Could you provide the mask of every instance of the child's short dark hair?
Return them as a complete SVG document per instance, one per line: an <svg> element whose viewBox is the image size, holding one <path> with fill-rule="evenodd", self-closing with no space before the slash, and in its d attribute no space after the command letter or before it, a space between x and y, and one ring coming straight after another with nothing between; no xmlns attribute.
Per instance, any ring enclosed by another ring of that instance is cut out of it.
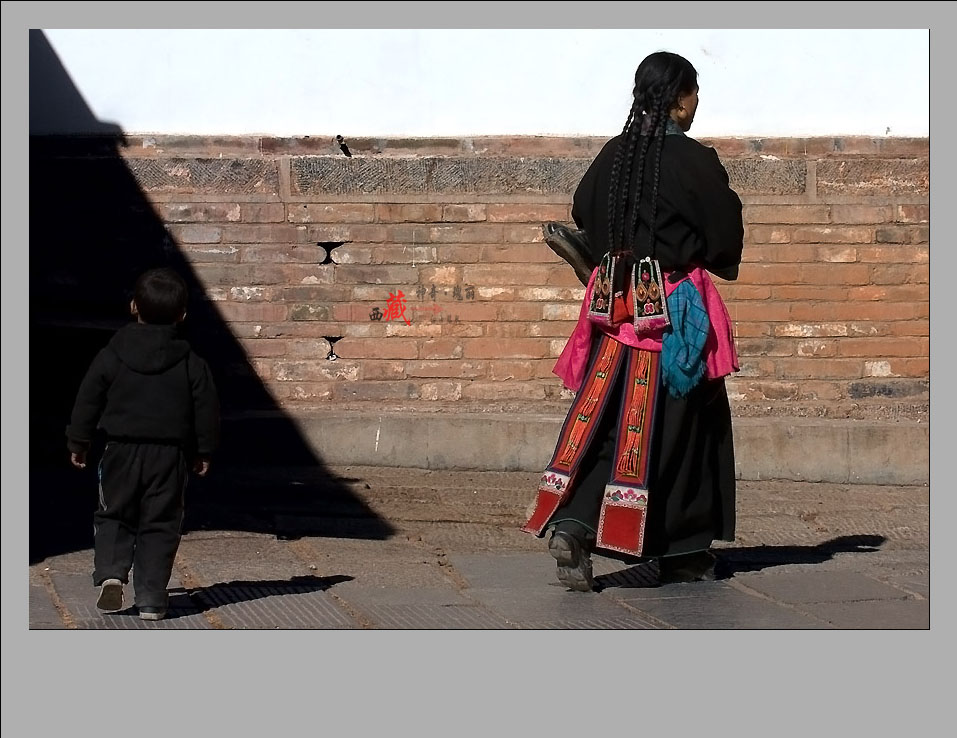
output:
<svg viewBox="0 0 957 738"><path fill-rule="evenodd" d="M177 323L183 316L186 310L188 298L188 288L183 278L170 268L156 268L147 271L138 278L134 290L134 300L139 317L146 323L151 324L171 325Z"/></svg>

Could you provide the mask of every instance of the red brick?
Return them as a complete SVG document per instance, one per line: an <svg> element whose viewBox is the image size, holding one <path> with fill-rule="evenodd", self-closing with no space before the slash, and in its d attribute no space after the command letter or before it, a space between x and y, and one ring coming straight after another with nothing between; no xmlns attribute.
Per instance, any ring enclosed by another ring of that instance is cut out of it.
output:
<svg viewBox="0 0 957 738"><path fill-rule="evenodd" d="M927 264L929 260L929 246L918 246L898 245L891 246L858 247L858 257L861 262L866 263L909 264Z"/></svg>
<svg viewBox="0 0 957 738"><path fill-rule="evenodd" d="M543 308L541 303L498 303L496 319L506 321L543 321Z"/></svg>
<svg viewBox="0 0 957 738"><path fill-rule="evenodd" d="M771 298L771 288L766 286L741 284L733 284L731 285L723 285L720 291L722 297L725 301L740 300L765 300Z"/></svg>
<svg viewBox="0 0 957 738"><path fill-rule="evenodd" d="M518 298L518 289L509 287L493 286L476 286L475 291L476 299L480 301L505 302L515 302Z"/></svg>
<svg viewBox="0 0 957 738"><path fill-rule="evenodd" d="M737 339L736 344L737 350L740 357L771 356L791 356L793 352L792 342L777 340L766 337L760 337L758 338L741 338Z"/></svg>
<svg viewBox="0 0 957 738"><path fill-rule="evenodd" d="M230 243L256 244L269 243L299 243L305 241L303 230L296 226L284 224L251 224L247 225L231 225L222 227L222 241Z"/></svg>
<svg viewBox="0 0 957 738"><path fill-rule="evenodd" d="M812 263L817 261L819 256L819 246L808 244L757 245L748 243L745 247L742 256L742 263L760 263L764 264L785 263Z"/></svg>
<svg viewBox="0 0 957 738"><path fill-rule="evenodd" d="M283 406L294 406L301 404L308 406L315 406L332 400L335 382L276 382L269 385L271 395Z"/></svg>
<svg viewBox="0 0 957 738"><path fill-rule="evenodd" d="M288 305L288 319L291 321L317 321L328 322L330 319L330 307L325 305L311 304L301 304L293 303Z"/></svg>
<svg viewBox="0 0 957 738"><path fill-rule="evenodd" d="M863 285L869 283L871 276L871 267L864 264L848 264L834 263L832 264L809 264L800 267L798 282L813 285Z"/></svg>
<svg viewBox="0 0 957 738"><path fill-rule="evenodd" d="M567 264L544 243L535 244L508 243L500 246L486 246L483 253L486 261L492 263L508 263L512 262L532 264L541 263L554 263Z"/></svg>
<svg viewBox="0 0 957 738"><path fill-rule="evenodd" d="M855 263L858 259L858 253L857 248L848 246L835 246L829 247L821 246L816 249L817 253L817 257L816 261L831 263Z"/></svg>
<svg viewBox="0 0 957 738"><path fill-rule="evenodd" d="M223 241L224 228L218 226L200 225L170 225L167 228L173 239L178 243L197 243L204 244L219 243ZM226 238L227 242L234 240Z"/></svg>
<svg viewBox="0 0 957 738"><path fill-rule="evenodd" d="M795 228L792 234L792 241L799 243L874 243L875 229L866 227L840 226L825 226L823 227L805 227Z"/></svg>
<svg viewBox="0 0 957 738"><path fill-rule="evenodd" d="M418 340L413 338L393 337L386 339L367 339L346 337L335 343L334 348L336 354L345 359L360 359L364 358L387 359L414 359L418 357Z"/></svg>
<svg viewBox="0 0 957 738"><path fill-rule="evenodd" d="M358 362L342 360L330 361L325 355L316 359L292 361L287 360L275 362L273 366L273 376L276 382L312 382L333 381L354 382L358 380L360 372Z"/></svg>
<svg viewBox="0 0 957 738"><path fill-rule="evenodd" d="M329 204L299 203L287 205L287 219L291 223L374 223L376 216L376 206L372 204L343 203Z"/></svg>
<svg viewBox="0 0 957 738"><path fill-rule="evenodd" d="M431 227L427 225L415 224L401 224L399 225L385 225L386 233L384 241L391 244L431 245L430 232Z"/></svg>
<svg viewBox="0 0 957 738"><path fill-rule="evenodd" d="M477 286L495 286L518 285L524 286L545 284L550 272L549 268L544 265L515 263L506 265L467 265L462 268L462 278L465 283Z"/></svg>
<svg viewBox="0 0 957 738"><path fill-rule="evenodd" d="M315 360L319 359L326 360L330 352L331 344L323 338L296 338L298 339L288 341L288 349L286 355L290 358L296 359L307 358Z"/></svg>
<svg viewBox="0 0 957 738"><path fill-rule="evenodd" d="M410 309L405 312L410 321L410 326L400 320L389 321L385 325L385 336L390 337L395 336L418 337L437 337L442 335L442 323L430 320L429 315L420 315Z"/></svg>
<svg viewBox="0 0 957 738"><path fill-rule="evenodd" d="M335 265L335 282L342 284L373 284L396 285L404 290L407 300L414 291L414 285L418 283L419 274L417 269L410 266L388 265L348 265Z"/></svg>
<svg viewBox="0 0 957 738"><path fill-rule="evenodd" d="M332 265L321 265L283 264L271 268L277 270L281 276L281 280L291 285L296 284L308 285L317 284L328 284L333 282L336 273Z"/></svg>
<svg viewBox="0 0 957 738"><path fill-rule="evenodd" d="M543 242L543 232L540 224L534 225L506 225L503 234L503 239L506 244Z"/></svg>
<svg viewBox="0 0 957 738"><path fill-rule="evenodd" d="M234 263L240 260L240 247L229 244L180 244L179 249L180 253L193 264L212 263Z"/></svg>
<svg viewBox="0 0 957 738"><path fill-rule="evenodd" d="M482 361L474 362L461 361L455 360L411 361L406 363L405 368L409 377L428 378L470 378L487 376L490 364Z"/></svg>
<svg viewBox="0 0 957 738"><path fill-rule="evenodd" d="M474 339L462 339L465 358L472 359L537 359L544 358L547 354L548 341L544 339L528 338L524 339L514 338L508 339L500 338Z"/></svg>
<svg viewBox="0 0 957 738"><path fill-rule="evenodd" d="M469 139L468 151L485 156L541 156L585 159L589 161L593 159L607 141L608 137L504 136L480 136Z"/></svg>
<svg viewBox="0 0 957 738"><path fill-rule="evenodd" d="M578 319L582 307L576 303L570 303L568 304L544 304L542 308L542 318L546 321L554 320L563 321L574 321Z"/></svg>
<svg viewBox="0 0 957 738"><path fill-rule="evenodd" d="M750 138L721 138L717 139L707 138L703 138L698 141L706 146L714 148L721 160L723 160L734 157L753 155L755 149Z"/></svg>
<svg viewBox="0 0 957 738"><path fill-rule="evenodd" d="M483 331L482 336L500 338L518 338L541 337L541 335L531 337L530 328L533 324L525 322L494 322L483 324Z"/></svg>
<svg viewBox="0 0 957 738"><path fill-rule="evenodd" d="M221 302L216 304L219 314L227 321L254 322L268 322L285 320L287 315L287 306L283 304L267 303L249 303Z"/></svg>
<svg viewBox="0 0 957 738"><path fill-rule="evenodd" d="M801 357L833 357L838 355L838 342L835 340L808 339L797 342L795 354Z"/></svg>
<svg viewBox="0 0 957 738"><path fill-rule="evenodd" d="M817 323L805 323L791 322L773 326L772 330L775 337L797 337L801 338L820 337L840 337L847 336L849 332L847 324L840 322L823 322Z"/></svg>
<svg viewBox="0 0 957 738"><path fill-rule="evenodd" d="M859 320L888 321L921 319L929 317L929 303L859 302L855 302L837 306L835 311L845 315L847 320Z"/></svg>
<svg viewBox="0 0 957 738"><path fill-rule="evenodd" d="M240 345L247 356L260 358L277 357L285 356L287 352L287 342L283 340L256 338L239 340Z"/></svg>
<svg viewBox="0 0 957 738"><path fill-rule="evenodd" d="M477 263L487 261L484 252L485 246L479 245L451 245L439 244L426 247L435 254L435 259L438 263L453 264L464 264Z"/></svg>
<svg viewBox="0 0 957 738"><path fill-rule="evenodd" d="M486 210L487 206L484 204L452 204L443 206L441 219L445 222L480 222L486 220Z"/></svg>
<svg viewBox="0 0 957 738"><path fill-rule="evenodd" d="M859 359L825 358L795 358L793 359L780 359L775 362L774 376L780 379L820 379L824 378L837 379L857 379L863 377L863 362Z"/></svg>
<svg viewBox="0 0 957 738"><path fill-rule="evenodd" d="M358 245L347 243L332 249L329 256L334 264L360 264L367 265L373 263L374 256L381 256L384 249L389 248L379 245L375 246L363 245ZM407 263L411 262L410 255L407 255L400 263ZM320 249L325 256L325 249ZM374 263L383 263L381 260Z"/></svg>
<svg viewBox="0 0 957 738"><path fill-rule="evenodd" d="M878 243L909 244L914 244L927 243L929 239L929 230L928 226L898 226L894 227L877 228L875 240Z"/></svg>
<svg viewBox="0 0 957 738"><path fill-rule="evenodd" d="M818 301L843 301L847 296L847 289L843 287L835 287L808 285L775 285L772 289L772 299L791 302Z"/></svg>
<svg viewBox="0 0 957 738"><path fill-rule="evenodd" d="M422 359L461 359L463 356L463 341L468 339L460 339L441 338L439 339L432 339L421 342L418 357Z"/></svg>
<svg viewBox="0 0 957 738"><path fill-rule="evenodd" d="M538 401L545 399L545 386L539 382L529 381L527 382L472 382L463 388L463 399L470 400L503 400L508 399Z"/></svg>
<svg viewBox="0 0 957 738"><path fill-rule="evenodd" d="M426 382L419 385L418 392L418 396L421 400L428 401L455 401L462 398L462 394L463 382L441 381L438 382Z"/></svg>
<svg viewBox="0 0 957 738"><path fill-rule="evenodd" d="M893 156L925 158L930 155L929 138L884 137L879 139L879 153L883 156Z"/></svg>
<svg viewBox="0 0 957 738"><path fill-rule="evenodd" d="M925 223L929 221L929 205L901 205L897 207L896 221L904 223Z"/></svg>
<svg viewBox="0 0 957 738"><path fill-rule="evenodd" d="M791 240L791 231L787 228L776 226L754 225L746 225L745 230L745 243L789 243Z"/></svg>
<svg viewBox="0 0 957 738"><path fill-rule="evenodd" d="M461 266L443 265L441 266L430 266L417 268L418 279L415 281L420 285L429 287L429 299L431 296L431 286L436 286L436 288L452 287L463 284L463 275L464 271Z"/></svg>
<svg viewBox="0 0 957 738"><path fill-rule="evenodd" d="M155 207L160 218L167 223L218 223L239 221L241 217L241 205L232 203L157 203Z"/></svg>
<svg viewBox="0 0 957 738"><path fill-rule="evenodd" d="M437 317L442 317L453 312L459 318L460 322L470 324L482 322L494 321L499 319L498 307L494 304L482 302L471 302L464 301L451 303L445 302L441 304L436 303L440 309ZM428 306L432 304L427 302L423 305Z"/></svg>
<svg viewBox="0 0 957 738"><path fill-rule="evenodd" d="M459 320L459 322L444 322L441 324L442 330L442 335L446 337L481 337L486 335L485 328L491 324L487 323L464 323ZM461 318L456 312L455 318Z"/></svg>
<svg viewBox="0 0 957 738"><path fill-rule="evenodd" d="M240 206L241 212L241 221L248 223L277 223L285 221L285 206L280 203L244 203Z"/></svg>
<svg viewBox="0 0 957 738"><path fill-rule="evenodd" d="M560 321L555 320L543 322L528 323L528 336L533 337L562 337L566 338L570 336L575 329L577 322L569 321Z"/></svg>
<svg viewBox="0 0 957 738"><path fill-rule="evenodd" d="M878 206L851 204L835 204L830 206L830 222L837 224L862 224L862 225L883 223L892 220L891 213L891 206Z"/></svg>
<svg viewBox="0 0 957 738"><path fill-rule="evenodd" d="M427 243L458 243L489 244L502 242L502 225L483 224L467 225L450 224L430 227L428 231Z"/></svg>
<svg viewBox="0 0 957 738"><path fill-rule="evenodd" d="M389 228L381 225L343 224L307 224L294 227L303 234L299 241L324 242L383 243L388 239Z"/></svg>
<svg viewBox="0 0 957 738"><path fill-rule="evenodd" d="M360 376L362 380L393 380L402 379L407 376L406 368L407 362L403 361L391 361L364 359L359 363L360 371Z"/></svg>
<svg viewBox="0 0 957 738"><path fill-rule="evenodd" d="M922 320L914 320L890 322L880 327L883 334L894 336L908 336L921 337L930 335L930 324L929 320L924 319Z"/></svg>
<svg viewBox="0 0 957 738"><path fill-rule="evenodd" d="M342 336L342 325L335 323L318 321L302 322L283 322L269 323L255 327L259 329L255 334L259 337L268 338L290 338L290 346L295 340L323 338L329 336Z"/></svg>
<svg viewBox="0 0 957 738"><path fill-rule="evenodd" d="M310 244L282 243L274 243L263 245L244 245L241 249L241 262L246 263L294 263L319 264L326 259L326 250Z"/></svg>
<svg viewBox="0 0 957 738"><path fill-rule="evenodd" d="M822 223L828 222L829 210L828 205L747 205L744 209L743 217L745 222L751 224L755 223L764 224L789 224Z"/></svg>
<svg viewBox="0 0 957 738"><path fill-rule="evenodd" d="M929 284L888 284L884 285L868 285L848 289L848 300L867 300L891 302L908 302L929 301Z"/></svg>
<svg viewBox="0 0 957 738"><path fill-rule="evenodd" d="M870 282L876 285L929 284L929 264L903 264L901 265L879 265L871 267Z"/></svg>
<svg viewBox="0 0 957 738"><path fill-rule="evenodd" d="M897 336L892 340L885 338L848 338L841 341L839 345L839 354L844 357L883 357L902 357L909 358L929 356L929 338L910 338Z"/></svg>
<svg viewBox="0 0 957 738"><path fill-rule="evenodd" d="M358 401L383 400L405 400L414 399L419 396L417 386L406 380L400 381L366 381L354 383L341 383L334 386L333 395L334 400Z"/></svg>
<svg viewBox="0 0 957 738"><path fill-rule="evenodd" d="M378 221L382 223L427 223L438 222L442 220L442 205L436 204L376 204L376 212Z"/></svg>
<svg viewBox="0 0 957 738"><path fill-rule="evenodd" d="M492 361L489 365L489 378L494 381L526 381L536 379L547 379L555 376L551 371L555 361L549 360L532 360L518 361L510 360Z"/></svg>
<svg viewBox="0 0 957 738"><path fill-rule="evenodd" d="M553 222L570 223L570 205L548 204L489 204L487 214L489 222L516 223L535 223L540 229L540 224L546 222Z"/></svg>
<svg viewBox="0 0 957 738"><path fill-rule="evenodd" d="M742 321L781 321L788 320L790 316L791 305L787 303L747 301L743 302L730 302L726 304L733 322Z"/></svg>
<svg viewBox="0 0 957 738"><path fill-rule="evenodd" d="M892 376L925 378L929 377L929 358L891 358L887 361L889 362Z"/></svg>
<svg viewBox="0 0 957 738"><path fill-rule="evenodd" d="M226 295L226 299L239 302L258 302L262 301L273 302L277 302L282 301L283 289L279 286L236 286L228 288Z"/></svg>
<svg viewBox="0 0 957 738"><path fill-rule="evenodd" d="M733 321L733 331L736 338L753 337L771 335L772 329L768 323L761 321L754 322L740 321Z"/></svg>
<svg viewBox="0 0 957 738"><path fill-rule="evenodd" d="M536 287L529 287L517 290L516 295L516 300L522 301L573 302L580 305L585 293L585 288L580 286L571 288L567 287L549 286Z"/></svg>
<svg viewBox="0 0 957 738"><path fill-rule="evenodd" d="M352 288L348 286L328 284L318 284L316 285L302 285L283 287L281 299L290 302L303 302L307 301L322 302L346 302L352 297Z"/></svg>
<svg viewBox="0 0 957 738"><path fill-rule="evenodd" d="M780 284L791 285L803 282L801 275L802 267L798 265L784 264L773 264L767 265L761 264L743 263L740 268L738 282L747 284L774 285Z"/></svg>

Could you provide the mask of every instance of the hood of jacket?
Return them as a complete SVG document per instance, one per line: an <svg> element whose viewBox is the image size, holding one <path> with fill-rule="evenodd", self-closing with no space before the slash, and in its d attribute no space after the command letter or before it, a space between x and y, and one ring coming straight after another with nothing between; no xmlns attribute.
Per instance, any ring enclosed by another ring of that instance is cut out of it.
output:
<svg viewBox="0 0 957 738"><path fill-rule="evenodd" d="M189 353L190 347L188 341L178 338L177 326L155 325L139 323L132 323L120 329L109 342L109 346L126 366L135 371L144 374L157 374L165 371L183 359Z"/></svg>

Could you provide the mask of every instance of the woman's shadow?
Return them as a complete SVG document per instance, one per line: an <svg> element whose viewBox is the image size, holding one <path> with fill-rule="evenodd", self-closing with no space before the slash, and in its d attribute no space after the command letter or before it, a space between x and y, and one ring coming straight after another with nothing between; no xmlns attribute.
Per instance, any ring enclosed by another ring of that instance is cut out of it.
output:
<svg viewBox="0 0 957 738"><path fill-rule="evenodd" d="M813 546L772 546L732 547L711 549L716 558L715 579L720 581L732 578L736 574L756 571L775 566L799 564L818 564L831 560L836 554L849 553L867 553L877 551L887 539L881 535L860 534L837 537ZM596 584L602 589L615 587L626 588L659 587L657 563L651 562L632 563L631 567L624 570L595 577Z"/></svg>

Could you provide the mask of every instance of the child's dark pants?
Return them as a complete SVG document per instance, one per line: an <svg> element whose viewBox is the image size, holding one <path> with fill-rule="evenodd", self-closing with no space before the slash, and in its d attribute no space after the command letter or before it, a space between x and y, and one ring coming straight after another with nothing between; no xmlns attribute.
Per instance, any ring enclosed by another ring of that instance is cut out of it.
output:
<svg viewBox="0 0 957 738"><path fill-rule="evenodd" d="M110 441L105 448L99 467L99 506L94 515L94 585L99 586L104 580L114 578L126 583L132 566L135 603L138 607L168 607L167 589L180 540L184 506L184 494L188 476L186 457L181 447L172 445Z"/></svg>

